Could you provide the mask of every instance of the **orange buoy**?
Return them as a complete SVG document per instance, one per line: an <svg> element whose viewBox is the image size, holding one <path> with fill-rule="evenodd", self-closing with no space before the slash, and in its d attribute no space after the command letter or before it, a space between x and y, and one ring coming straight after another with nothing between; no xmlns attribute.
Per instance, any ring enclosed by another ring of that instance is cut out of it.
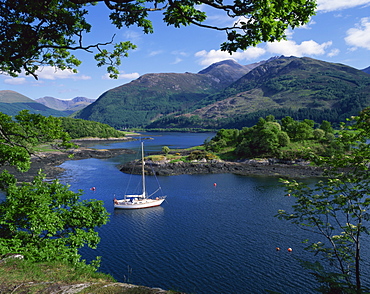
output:
<svg viewBox="0 0 370 294"><path fill-rule="evenodd" d="M276 251L280 251L280 247L276 247Z"/></svg>
<svg viewBox="0 0 370 294"><path fill-rule="evenodd" d="M292 248L288 248L287 250L288 252L292 252Z"/></svg>

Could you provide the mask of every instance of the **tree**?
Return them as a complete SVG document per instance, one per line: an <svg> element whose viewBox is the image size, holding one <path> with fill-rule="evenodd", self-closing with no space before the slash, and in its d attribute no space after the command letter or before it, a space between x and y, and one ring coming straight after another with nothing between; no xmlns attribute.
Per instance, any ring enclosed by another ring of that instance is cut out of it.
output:
<svg viewBox="0 0 370 294"><path fill-rule="evenodd" d="M0 175L0 189L5 192L6 200L0 203L0 255L7 253L17 253L22 254L28 259L35 261L66 260L76 265L84 265L78 262L80 258L78 249L86 245L94 248L100 240L93 228L105 224L108 219L108 214L103 205L102 201L92 200L79 201L81 191L77 193L68 190L69 186L61 184L56 180L49 182L44 181L45 176L40 172L31 183L25 183L19 184L14 176L7 171L7 166L11 165L22 171L27 171L30 167L31 155L35 153L34 148L42 143L51 143L54 147L63 149L76 146L69 142L69 135L63 131L60 118L47 117L37 114L31 114L26 111L22 111L13 118L0 112L0 166L5 168Z"/></svg>
<svg viewBox="0 0 370 294"><path fill-rule="evenodd" d="M0 255L11 253L23 254L26 259L37 262L58 260L70 262L74 265L78 265L81 257L78 253L78 249L86 245L94 249L100 240L94 228L101 226L108 221L108 214L101 201L93 200L78 201L82 191L76 193L69 190L69 186L63 185L57 180L50 182L45 182L43 173L36 176L32 183L23 183L19 185L13 176L7 172L3 172L0 177L1 188L6 194L6 201L0 203Z"/></svg>
<svg viewBox="0 0 370 294"><path fill-rule="evenodd" d="M319 128L320 129L314 129L313 132L313 137L317 140L318 140L322 139L325 135L325 131L323 129Z"/></svg>
<svg viewBox="0 0 370 294"><path fill-rule="evenodd" d="M288 116L282 119L282 127L283 131L286 131L290 138L297 141L306 140L313 136L313 130L314 122L311 120L306 119L303 121L296 121L290 117Z"/></svg>
<svg viewBox="0 0 370 294"><path fill-rule="evenodd" d="M162 148L162 152L165 153L166 156L170 151L170 148L167 146L163 146Z"/></svg>
<svg viewBox="0 0 370 294"><path fill-rule="evenodd" d="M214 30L225 31L228 40L221 45L221 49L230 53L239 49L244 50L250 46L254 46L261 42L271 42L287 38L285 32L288 27L293 29L308 22L310 18L315 12L316 0L297 0L285 1L281 0L227 1L210 1L206 0L194 1L160 0L51 0L39 1L5 0L0 3L1 26L0 33L0 71L17 77L22 71L37 78L37 68L46 65L61 69L70 69L76 72L76 67L82 62L70 53L77 50L95 53L96 66L106 66L111 77L117 77L118 73L117 66L121 65L121 58L128 56L128 51L137 47L129 41L114 44L114 36L109 40L86 46L83 41L84 35L90 32L92 27L86 20L88 9L99 9L93 5L104 3L111 12L109 17L113 25L119 29L135 25L142 28L144 33L153 33L152 23L149 19L149 13L163 11L163 20L166 24L176 27L193 25ZM203 6L225 15L235 22L231 25L223 27L207 24L207 16Z"/></svg>
<svg viewBox="0 0 370 294"><path fill-rule="evenodd" d="M365 265L361 257L361 245L365 236L369 235L370 181L369 171L370 161L370 146L367 141L370 137L370 108L366 108L358 117L353 117L354 125L345 127L335 139L337 147L329 157L316 157L315 161L318 166L325 168L326 179L320 181L313 187L292 180L284 181L289 194L297 198L292 212L280 210L277 216L300 226L305 229L321 235L322 239L318 242L310 243L306 249L324 257L326 264L304 262L313 271L316 277L322 285L319 289L323 293L368 293L370 287L362 285L361 270ZM325 267L328 263L331 267Z"/></svg>
<svg viewBox="0 0 370 294"><path fill-rule="evenodd" d="M288 146L290 142L290 139L287 133L283 131L282 131L277 134L278 136L279 145L283 147Z"/></svg>
<svg viewBox="0 0 370 294"><path fill-rule="evenodd" d="M220 129L216 134L214 138L212 138L212 141L217 142L221 140L223 140L225 144L225 146L235 146L236 142L237 143L240 131L237 129Z"/></svg>
<svg viewBox="0 0 370 294"><path fill-rule="evenodd" d="M238 145L235 151L237 155L242 156L258 156L262 155L264 156L273 154L277 151L279 147L284 146L289 143L289 138L285 132L281 131L281 127L279 123L273 121L260 118L257 124L250 128L245 128L241 131Z"/></svg>
<svg viewBox="0 0 370 294"><path fill-rule="evenodd" d="M334 129L332 127L331 123L329 121L323 120L320 126L320 130L321 129L325 131L325 133L334 133Z"/></svg>
<svg viewBox="0 0 370 294"><path fill-rule="evenodd" d="M45 117L39 114L30 114L27 110L23 110L13 118L0 112L0 166L5 165L12 165L16 167L21 171L25 171L29 169L31 156L34 152L34 147L40 144L48 142L58 149L66 149L75 146L74 144L70 142L70 138L68 134L64 132L61 126L61 121L59 118L51 117Z"/></svg>

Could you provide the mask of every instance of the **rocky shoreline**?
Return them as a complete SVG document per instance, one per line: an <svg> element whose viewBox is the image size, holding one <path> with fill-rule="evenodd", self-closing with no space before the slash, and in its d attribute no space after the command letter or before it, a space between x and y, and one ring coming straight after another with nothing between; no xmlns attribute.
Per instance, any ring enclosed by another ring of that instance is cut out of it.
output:
<svg viewBox="0 0 370 294"><path fill-rule="evenodd" d="M231 173L249 176L265 176L295 178L321 177L323 173L323 169L309 165L304 162L279 163L269 160L248 160L241 162L236 162L217 160L208 161L204 160L189 162L169 162L165 160L158 162L147 161L145 167L146 173L150 175L154 174L162 176L169 176L187 174ZM57 176L65 170L58 166L68 160L77 160L91 158L105 159L117 156L121 154L132 154L136 151L122 148L118 149L95 149L83 147L77 149L73 149L66 152L54 151L56 152L43 152L33 155L31 159L31 167L29 171L22 173L10 167L5 168L11 173L15 175L19 181L30 181L35 177L41 168L45 174L47 179L52 179L57 178ZM141 165L139 161L135 161L122 165L118 166L119 170L126 173L132 173L141 174Z"/></svg>
<svg viewBox="0 0 370 294"><path fill-rule="evenodd" d="M15 168L9 167L6 168L9 172L15 175L19 181L29 182L35 177L41 168L45 174L47 179L54 179L65 170L58 166L68 160L78 160L91 158L95 158L102 159L109 158L117 156L121 154L131 154L136 152L129 149L119 148L121 149L94 149L90 148L80 147L81 148L68 150L68 152L54 151L56 152L41 152L37 153L31 157L31 168L27 172L23 173L16 170Z"/></svg>
<svg viewBox="0 0 370 294"><path fill-rule="evenodd" d="M234 173L234 174L250 176L265 176L293 178L321 177L323 174L323 170L317 167L311 166L306 163L292 163L288 164L276 163L266 160L263 161L249 160L242 162L216 161L204 161L184 162L153 162L147 161L145 165L145 174L152 175L169 176L185 174ZM124 164L118 168L123 172L128 173L132 172L137 174L141 174L141 165L139 161Z"/></svg>

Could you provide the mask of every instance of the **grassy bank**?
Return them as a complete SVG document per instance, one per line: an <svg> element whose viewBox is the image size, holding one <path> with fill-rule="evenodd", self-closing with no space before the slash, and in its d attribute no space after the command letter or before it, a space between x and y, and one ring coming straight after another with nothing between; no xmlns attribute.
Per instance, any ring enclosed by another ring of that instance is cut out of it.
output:
<svg viewBox="0 0 370 294"><path fill-rule="evenodd" d="M116 294L120 293L131 294L178 293L180 292L167 291L129 284L123 283L117 283L111 275L95 272L91 267L76 268L67 264L58 262L40 263L32 263L25 260L12 259L4 261L0 261L0 293L12 293L16 294L25 293L78 293L85 294L89 293L106 294Z"/></svg>

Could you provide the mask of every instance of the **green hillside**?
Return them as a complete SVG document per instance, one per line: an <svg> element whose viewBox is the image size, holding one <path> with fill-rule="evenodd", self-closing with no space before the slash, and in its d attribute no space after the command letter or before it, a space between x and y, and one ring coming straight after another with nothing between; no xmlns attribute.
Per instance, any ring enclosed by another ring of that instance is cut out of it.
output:
<svg viewBox="0 0 370 294"><path fill-rule="evenodd" d="M21 94L14 91L7 90L4 90L0 91L0 102L3 103L28 103L33 102L33 100Z"/></svg>
<svg viewBox="0 0 370 294"><path fill-rule="evenodd" d="M129 127L146 126L153 120L162 116L175 112L182 111L186 112L190 107L211 93L214 93L221 88L219 81L208 75L185 73L186 74L166 73L158 74L147 74L129 83L108 91L101 95L96 102L88 106L76 114L75 117L105 123L117 128Z"/></svg>
<svg viewBox="0 0 370 294"><path fill-rule="evenodd" d="M370 75L345 65L330 63L309 58L284 57L262 64L222 91L218 93L211 95L195 104L189 113L179 116L166 117L153 123L148 127L182 127L186 126L197 127L227 128L248 126L253 125L260 118L272 113L277 119L288 115L297 119L306 118L317 121L328 120L335 122L343 121L352 115L357 115L361 109L370 105Z"/></svg>
<svg viewBox="0 0 370 294"><path fill-rule="evenodd" d="M67 116L67 114L60 111L49 108L21 94L14 91L2 90L0 93L0 112L4 113L11 116L15 115L20 111L25 109L30 111L30 113L37 113L41 114L45 116L50 116L50 115L59 117L63 116Z"/></svg>

